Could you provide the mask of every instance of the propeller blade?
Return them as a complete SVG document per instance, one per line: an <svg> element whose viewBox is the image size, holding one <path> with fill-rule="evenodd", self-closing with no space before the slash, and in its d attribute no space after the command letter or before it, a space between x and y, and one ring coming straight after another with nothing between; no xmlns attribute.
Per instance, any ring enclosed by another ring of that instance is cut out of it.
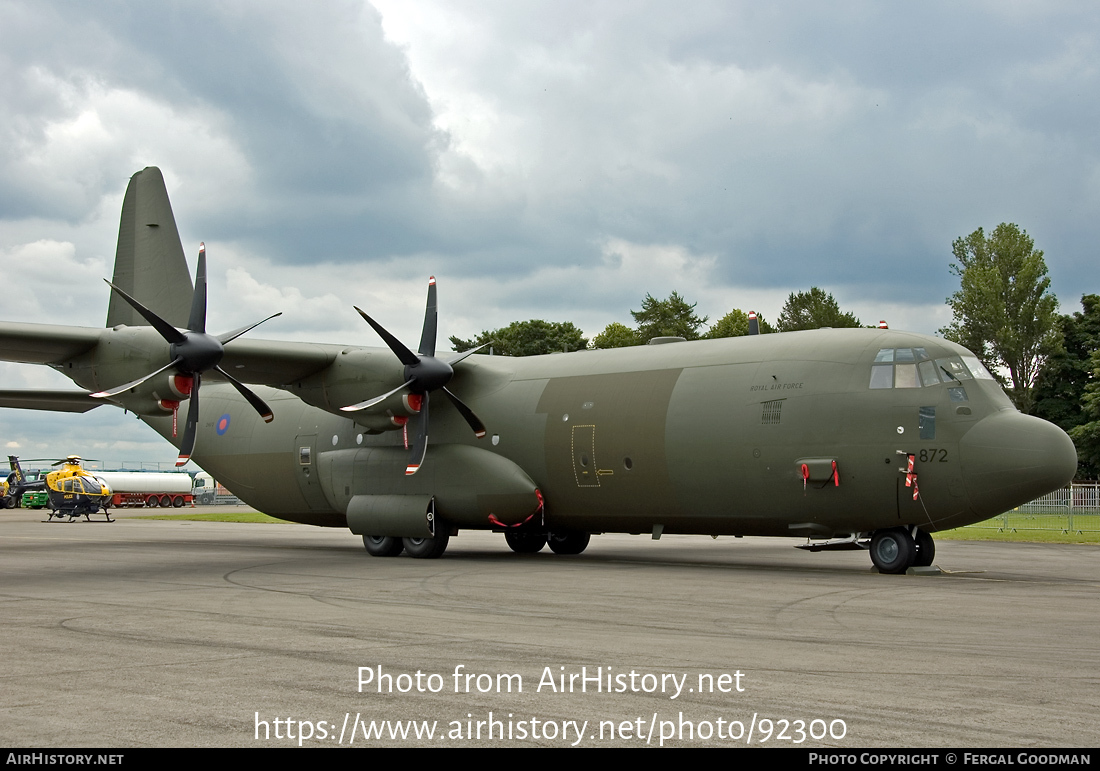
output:
<svg viewBox="0 0 1100 771"><path fill-rule="evenodd" d="M486 429L484 425L468 406L452 392L444 386L442 389L473 430L477 438L483 438L486 433Z"/></svg>
<svg viewBox="0 0 1100 771"><path fill-rule="evenodd" d="M429 280L425 314L419 351L422 356L435 356L438 318L436 280L432 275Z"/></svg>
<svg viewBox="0 0 1100 771"><path fill-rule="evenodd" d="M357 306L353 306L364 319L382 338L403 364L407 366L414 366L420 363L420 359L402 343Z"/></svg>
<svg viewBox="0 0 1100 771"><path fill-rule="evenodd" d="M182 356L177 356L173 361L155 371L123 385L114 387L110 389L90 394L94 398L106 398L117 395L137 386L158 374L182 362Z"/></svg>
<svg viewBox="0 0 1100 771"><path fill-rule="evenodd" d="M177 467L184 465L189 461L194 448L199 411L199 393L201 378L200 373L193 373L194 380L190 396L185 430L176 463Z"/></svg>
<svg viewBox="0 0 1100 771"><path fill-rule="evenodd" d="M228 343L270 319L283 315L279 312L252 324L218 336L215 338L223 345Z"/></svg>
<svg viewBox="0 0 1100 771"><path fill-rule="evenodd" d="M205 244L200 241L200 247L196 272L194 288L188 326L189 331L206 333L207 293L206 258Z"/></svg>
<svg viewBox="0 0 1100 771"><path fill-rule="evenodd" d="M273 419L273 412L263 400L250 389L218 365L214 368L233 385L236 389L252 406L265 422L271 423Z"/></svg>
<svg viewBox="0 0 1100 771"><path fill-rule="evenodd" d="M416 436L410 451L409 459L405 473L407 477L416 473L423 463L428 442L429 410L429 393L424 393L420 412L410 419L417 424Z"/></svg>
<svg viewBox="0 0 1100 771"><path fill-rule="evenodd" d="M341 411L358 411L372 406L382 401L413 383L415 379L411 379L383 395L352 405L341 407Z"/></svg>
<svg viewBox="0 0 1100 771"><path fill-rule="evenodd" d="M464 352L453 358L446 360L446 363L452 366L452 367L463 360L467 357L492 344L493 343L489 342Z"/></svg>
<svg viewBox="0 0 1100 771"><path fill-rule="evenodd" d="M168 343L179 344L185 341L184 335L178 330L124 291L109 281L103 280L154 327Z"/></svg>

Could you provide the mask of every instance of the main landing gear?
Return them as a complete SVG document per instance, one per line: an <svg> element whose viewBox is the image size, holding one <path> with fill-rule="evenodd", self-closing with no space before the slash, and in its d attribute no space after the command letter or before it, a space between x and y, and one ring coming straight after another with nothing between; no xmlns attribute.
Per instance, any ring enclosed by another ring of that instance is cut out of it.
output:
<svg viewBox="0 0 1100 771"><path fill-rule="evenodd" d="M433 559L441 557L447 548L449 541L449 532L442 530L432 538L400 538L396 537L364 535L363 540L366 550L371 556L380 557L397 557L403 552L407 553L410 557L422 559Z"/></svg>
<svg viewBox="0 0 1100 771"><path fill-rule="evenodd" d="M509 547L516 553L538 553L547 543L554 553L564 555L574 555L582 553L589 545L591 537L589 533L577 531L557 531L545 532L530 530L505 531L505 539Z"/></svg>
<svg viewBox="0 0 1100 771"><path fill-rule="evenodd" d="M935 557L935 546L931 535L917 527L901 527L876 531L871 538L870 555L876 568L882 573L895 574L905 573L909 567L928 567L932 565Z"/></svg>

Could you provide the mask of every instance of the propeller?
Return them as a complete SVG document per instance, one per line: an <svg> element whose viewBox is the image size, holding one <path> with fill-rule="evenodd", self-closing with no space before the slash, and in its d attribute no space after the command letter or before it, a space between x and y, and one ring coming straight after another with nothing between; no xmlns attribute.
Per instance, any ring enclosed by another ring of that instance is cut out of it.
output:
<svg viewBox="0 0 1100 771"><path fill-rule="evenodd" d="M108 398L130 390L160 373L172 368L192 381L185 429L176 466L187 464L193 451L199 414L199 392L202 373L213 369L228 381L252 406L266 423L273 421L273 413L266 403L250 389L218 365L224 354L224 346L260 324L282 314L276 313L260 321L218 336L206 334L207 297L206 246L201 242L187 331L180 331L116 285L105 279L106 283L140 314L170 345L170 362L164 366L131 382L92 394L93 398Z"/></svg>
<svg viewBox="0 0 1100 771"><path fill-rule="evenodd" d="M485 347L483 345L446 360L436 357L437 318L436 281L433 275L429 280L425 315L419 352L414 353L361 309L354 307L362 317L379 335L404 365L404 383L384 394L340 409L350 412L366 409L405 389L410 393L409 403L420 408L413 418L415 434L405 474L414 475L422 464L425 456L428 440L430 393L441 389L473 430L478 439L486 434L485 426L467 405L446 387L454 375L453 367L468 356Z"/></svg>

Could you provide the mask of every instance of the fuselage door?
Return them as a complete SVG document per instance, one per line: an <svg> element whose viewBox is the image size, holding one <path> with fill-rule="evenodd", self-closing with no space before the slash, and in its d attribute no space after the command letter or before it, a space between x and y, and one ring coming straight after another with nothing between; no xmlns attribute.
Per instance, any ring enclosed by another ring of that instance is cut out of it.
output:
<svg viewBox="0 0 1100 771"><path fill-rule="evenodd" d="M317 461L316 434L301 434L296 437L294 446L296 455L295 470L300 490L311 510L325 510L329 508L322 489L319 465Z"/></svg>
<svg viewBox="0 0 1100 771"><path fill-rule="evenodd" d="M573 425L572 430L572 458L574 474L579 487L600 487L599 478L595 463L595 425Z"/></svg>

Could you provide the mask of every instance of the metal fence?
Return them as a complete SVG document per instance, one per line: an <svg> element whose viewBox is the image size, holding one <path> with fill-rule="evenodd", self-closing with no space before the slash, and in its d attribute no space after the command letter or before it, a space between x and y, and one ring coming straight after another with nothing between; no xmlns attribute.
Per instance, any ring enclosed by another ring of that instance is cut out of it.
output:
<svg viewBox="0 0 1100 771"><path fill-rule="evenodd" d="M1090 532L1100 532L1100 484L1096 483L1074 484L1051 493L991 519L968 526L972 528L995 529L1002 531L1042 530L1078 534Z"/></svg>

